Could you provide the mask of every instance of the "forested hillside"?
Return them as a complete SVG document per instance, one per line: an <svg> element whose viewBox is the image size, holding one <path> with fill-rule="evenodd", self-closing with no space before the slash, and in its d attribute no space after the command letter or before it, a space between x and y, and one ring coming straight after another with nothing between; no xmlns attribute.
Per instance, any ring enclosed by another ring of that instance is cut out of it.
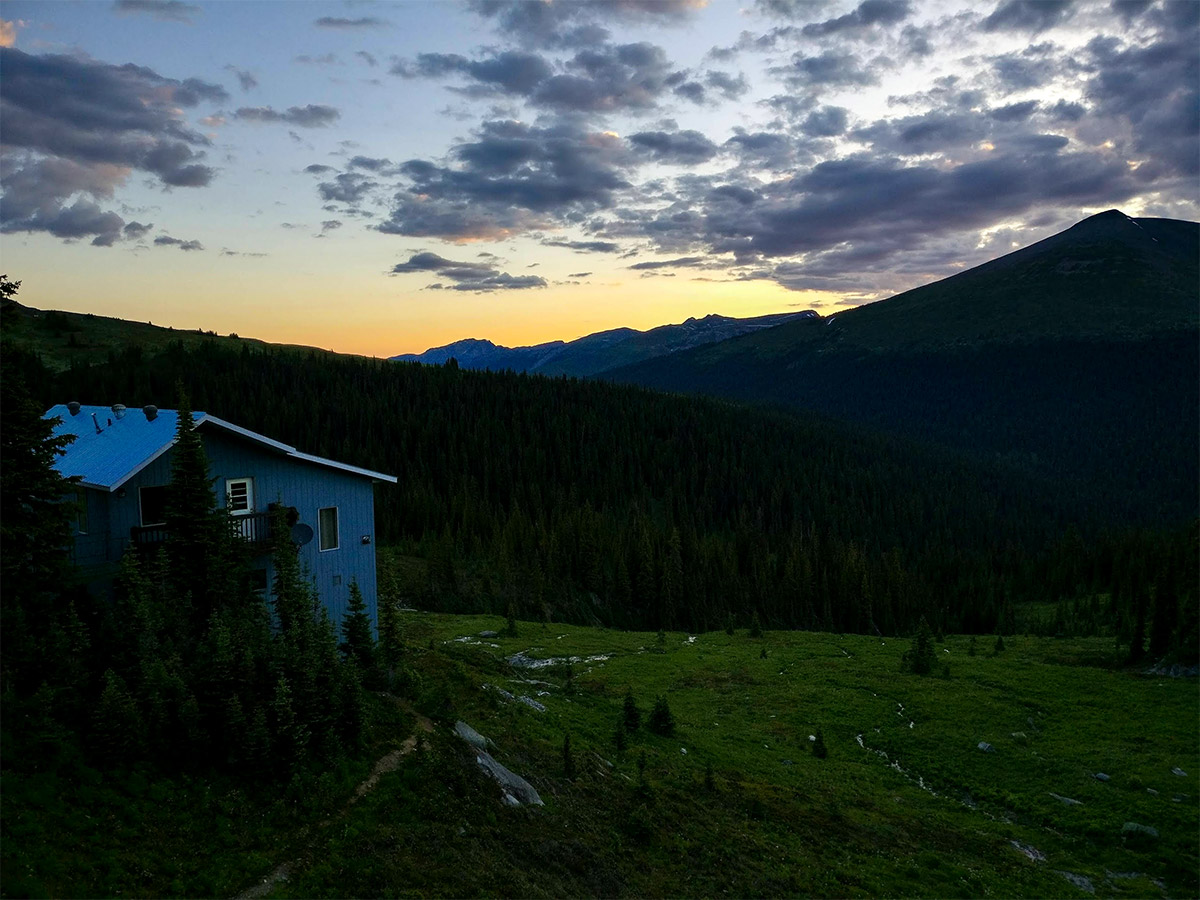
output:
<svg viewBox="0 0 1200 900"><path fill-rule="evenodd" d="M1002 460L1038 483L1044 479L1108 505L1108 516L1148 526L1189 521L1196 516L1200 478L1200 304L1200 225L1166 219L1132 219L1114 210L1086 219L1062 233L949 278L817 321L800 321L603 374L614 381L816 412L949 447L985 461Z"/></svg>
<svg viewBox="0 0 1200 900"><path fill-rule="evenodd" d="M632 627L711 629L757 617L774 626L891 633L911 631L922 617L946 631L989 631L1017 626L1017 603L1065 601L1039 629L1115 630L1127 642L1152 619L1158 623L1157 652L1186 639L1194 627L1193 544L1185 529L1139 535L1137 553L1121 528L1124 510L1046 481L1032 481L1002 464L984 465L824 419L758 411L598 383L397 364L356 358L209 345L146 356L135 350L113 356L108 364L44 377L45 401L171 405L180 383L201 409L313 452L399 475L396 488L380 488L377 511L380 534L403 558L394 573L412 602L447 611L487 610Z"/></svg>

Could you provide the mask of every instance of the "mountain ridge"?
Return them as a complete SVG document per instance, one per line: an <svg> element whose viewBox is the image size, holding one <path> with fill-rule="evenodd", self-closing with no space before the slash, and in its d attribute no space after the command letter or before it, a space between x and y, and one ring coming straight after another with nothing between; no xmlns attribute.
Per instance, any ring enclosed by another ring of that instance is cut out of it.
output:
<svg viewBox="0 0 1200 900"><path fill-rule="evenodd" d="M391 361L442 364L453 358L462 367L494 371L509 370L534 374L587 376L598 374L609 369L719 341L799 319L818 317L814 311L803 311L742 318L710 314L700 318L690 317L682 323L662 325L643 331L625 327L596 332L571 341L553 341L530 346L506 347L485 339L468 338L430 349L420 354L402 354L391 357Z"/></svg>

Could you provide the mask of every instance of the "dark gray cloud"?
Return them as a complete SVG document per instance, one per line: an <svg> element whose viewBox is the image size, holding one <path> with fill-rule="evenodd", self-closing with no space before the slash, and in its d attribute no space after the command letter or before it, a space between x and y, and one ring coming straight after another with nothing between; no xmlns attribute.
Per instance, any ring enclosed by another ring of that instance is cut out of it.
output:
<svg viewBox="0 0 1200 900"><path fill-rule="evenodd" d="M322 199L327 202L347 204L353 206L360 204L379 184L360 173L340 173L331 181L323 182L318 185L318 191Z"/></svg>
<svg viewBox="0 0 1200 900"><path fill-rule="evenodd" d="M258 86L259 82L254 74L247 70L243 70L231 64L225 66L225 70L234 74L238 81L243 91L249 91Z"/></svg>
<svg viewBox="0 0 1200 900"><path fill-rule="evenodd" d="M208 185L216 172L203 162L208 139L188 127L180 110L229 99L226 91L218 85L193 78L179 80L166 78L147 68L133 65L115 66L84 58L55 55L30 55L14 48L0 48L0 116L4 124L4 194L0 220L5 231L46 231L59 237L76 238L91 233L97 246L109 246L121 236L124 222L118 214L101 212L92 201L109 198L135 169L152 175L164 186L191 187ZM89 194L92 200L66 204L76 194Z"/></svg>
<svg viewBox="0 0 1200 900"><path fill-rule="evenodd" d="M702 134L693 130L670 132L661 131L641 132L630 135L629 140L635 147L647 153L657 161L684 164L693 164L707 161L717 154L719 148Z"/></svg>
<svg viewBox="0 0 1200 900"><path fill-rule="evenodd" d="M340 65L341 63L336 54L332 53L327 53L321 55L315 56L307 54L300 55L295 58L295 62L305 65L323 66L330 65Z"/></svg>
<svg viewBox="0 0 1200 900"><path fill-rule="evenodd" d="M506 51L477 60L471 60L459 54L435 53L420 53L414 61L398 60L392 66L391 73L406 78L438 78L450 75L459 75L476 82L476 93L483 96L490 92L526 96L553 73L550 65L541 55L520 51Z"/></svg>
<svg viewBox="0 0 1200 900"><path fill-rule="evenodd" d="M319 28L341 30L366 30L390 27L390 22L374 17L347 18L343 17L321 17L314 21L314 25Z"/></svg>
<svg viewBox="0 0 1200 900"><path fill-rule="evenodd" d="M392 213L379 229L391 233L443 237L451 239L503 235L612 206L616 192L629 187L622 170L637 164L634 156L617 136L588 130L570 119L547 127L505 120L483 122L475 140L459 144L451 151L452 165L440 165L424 160L411 160L398 167L406 182L395 195Z"/></svg>
<svg viewBox="0 0 1200 900"><path fill-rule="evenodd" d="M949 151L976 143L991 134L992 122L978 113L954 111L933 111L922 115L881 120L853 132L855 139L872 145L873 151L901 155L917 155Z"/></svg>
<svg viewBox="0 0 1200 900"><path fill-rule="evenodd" d="M705 75L704 82L706 87L719 93L727 99L734 100L739 99L749 91L749 85L743 73L739 73L736 77L728 73L717 70L709 70Z"/></svg>
<svg viewBox="0 0 1200 900"><path fill-rule="evenodd" d="M374 55L366 51L360 50L355 52L355 56L365 61L372 69L378 65L378 61Z"/></svg>
<svg viewBox="0 0 1200 900"><path fill-rule="evenodd" d="M823 37L835 34L861 34L874 25L894 25L906 19L912 12L910 3L906 0L865 0L856 9L844 15L818 23L810 23L800 30L805 37Z"/></svg>
<svg viewBox="0 0 1200 900"><path fill-rule="evenodd" d="M781 75L789 86L799 89L824 86L845 87L872 85L879 81L878 75L862 60L855 54L834 50L828 50L817 56L808 56L801 52L795 54L789 66L772 69L773 74Z"/></svg>
<svg viewBox="0 0 1200 900"><path fill-rule="evenodd" d="M358 155L351 158L347 165L351 168L359 168L374 172L382 172L392 167L391 161L385 158L375 158Z"/></svg>
<svg viewBox="0 0 1200 900"><path fill-rule="evenodd" d="M1002 122L1022 122L1028 119L1039 107L1039 102L1035 100L1027 100L988 110L988 115L992 118Z"/></svg>
<svg viewBox="0 0 1200 900"><path fill-rule="evenodd" d="M1071 15L1072 0L1005 0L983 21L982 26L985 31L1024 31L1036 33L1055 26Z"/></svg>
<svg viewBox="0 0 1200 900"><path fill-rule="evenodd" d="M620 245L614 242L602 241L579 241L545 240L541 242L545 246L566 248L578 252L616 253L621 250Z"/></svg>
<svg viewBox="0 0 1200 900"><path fill-rule="evenodd" d="M1054 80L1071 62L1059 56L1058 49L1051 43L1047 42L1027 47L1020 51L992 57L993 70L1003 90L1007 92L1022 91L1040 87Z"/></svg>
<svg viewBox="0 0 1200 900"><path fill-rule="evenodd" d="M323 234L341 228L343 224L340 220L333 219L331 220L326 220L321 223L321 230Z"/></svg>
<svg viewBox="0 0 1200 900"><path fill-rule="evenodd" d="M577 48L598 44L607 38L608 33L601 23L609 22L673 24L685 21L693 12L705 4L699 0L592 0L586 3L555 0L469 0L468 5L475 13L492 22L501 33L528 46Z"/></svg>
<svg viewBox="0 0 1200 900"><path fill-rule="evenodd" d="M454 282L448 289L486 293L495 291L546 287L547 281L539 276L513 276L494 267L477 263L453 261L430 251L413 254L408 261L394 265L391 274L435 273Z"/></svg>
<svg viewBox="0 0 1200 900"><path fill-rule="evenodd" d="M340 117L340 112L334 107L318 104L310 104L303 107L293 106L284 111L278 111L271 107L240 107L233 115L237 120L264 123L283 123L300 127L322 127L330 125Z"/></svg>
<svg viewBox="0 0 1200 900"><path fill-rule="evenodd" d="M648 261L634 264L627 267L632 270L655 270L667 268L700 267L709 262L705 257L682 257L674 259L661 261Z"/></svg>
<svg viewBox="0 0 1200 900"><path fill-rule="evenodd" d="M833 106L825 106L811 112L801 126L801 131L808 135L816 137L829 137L841 135L846 131L849 119L849 112L845 108Z"/></svg>
<svg viewBox="0 0 1200 900"><path fill-rule="evenodd" d="M311 174L321 175L337 171L334 167L323 164L312 164L304 168L303 172Z"/></svg>
<svg viewBox="0 0 1200 900"><path fill-rule="evenodd" d="M598 112L653 109L666 92L679 89L689 81L685 72L673 69L662 48L645 42L622 44L605 43L577 51L558 69L539 53L516 50L494 52L473 60L459 54L437 53L420 54L414 59L397 59L390 72L404 78L442 78L450 76L465 78L469 85L454 89L470 97L519 97L533 105L564 112ZM681 95L702 103L705 87L696 81L697 88L684 88ZM718 79L716 83L737 91L737 82Z"/></svg>
<svg viewBox="0 0 1200 900"><path fill-rule="evenodd" d="M1191 6L1200 14L1200 4L1185 4L1181 8L1184 14L1163 22L1158 39L1144 46L1126 46L1115 38L1097 37L1087 45L1087 57L1093 72L1085 92L1096 118L1128 123L1132 148L1137 154L1154 160L1176 174L1194 176L1200 171L1200 50L1200 18L1186 10Z"/></svg>
<svg viewBox="0 0 1200 900"><path fill-rule="evenodd" d="M113 7L114 11L123 14L138 14L147 15L162 21L172 21L186 23L191 23L196 15L201 12L200 7L180 0L115 0Z"/></svg>
<svg viewBox="0 0 1200 900"><path fill-rule="evenodd" d="M183 240L166 235L162 235L155 238L153 242L155 246L173 246L184 251L196 251L204 249L201 243L197 240Z"/></svg>
<svg viewBox="0 0 1200 900"><path fill-rule="evenodd" d="M149 233L153 228L153 223L141 223L136 221L132 221L125 224L122 229L125 236L132 239L139 239Z"/></svg>

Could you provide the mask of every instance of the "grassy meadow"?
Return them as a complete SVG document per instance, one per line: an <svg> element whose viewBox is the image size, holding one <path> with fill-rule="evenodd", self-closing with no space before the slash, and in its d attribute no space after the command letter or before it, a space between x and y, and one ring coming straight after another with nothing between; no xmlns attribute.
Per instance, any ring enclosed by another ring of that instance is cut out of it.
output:
<svg viewBox="0 0 1200 900"><path fill-rule="evenodd" d="M405 620L415 668L423 673L426 708L445 723L460 717L494 742L494 757L538 788L545 807L508 809L470 763L470 750L439 727L426 750L404 764L313 849L315 864L276 889L280 895L376 894L402 896L726 895L925 896L1193 896L1197 894L1198 741L1196 680L1145 677L1110 668L1111 642L1010 637L995 656L993 640L951 636L936 648L943 671L931 678L900 673L907 640L790 632L654 635L524 622L508 637L499 618L410 613ZM618 751L614 736L627 689L639 700L643 724ZM648 733L645 719L659 695L667 699L677 728L671 738ZM539 659L579 658L569 667L514 668L503 660L519 652ZM562 744L569 733L576 778L565 778ZM829 757L815 758L810 738L821 730ZM520 701L523 695L545 706L542 712Z"/></svg>
<svg viewBox="0 0 1200 900"><path fill-rule="evenodd" d="M258 886L257 896L480 896L1191 897L1199 894L1197 680L1143 676L1115 666L1110 640L1007 637L999 654L992 639L949 636L935 647L940 668L932 677L901 673L909 640L799 632L663 634L520 622L513 637L500 617L403 613L411 702L374 697L370 746L342 771L258 792L197 778L171 782L139 770L103 776L84 766L60 765L56 774L5 774L4 896L238 896ZM493 757L536 787L545 805L511 807L474 761L474 750L450 732L460 718L494 742ZM641 725L618 750L616 732L627 690L641 709ZM650 733L646 721L658 696L667 699L676 727L672 737ZM376 759L394 757L372 790L354 795ZM433 722L411 753L399 750L424 715ZM519 653L550 664L514 667L506 660ZM812 752L819 731L829 752L823 760ZM569 734L571 778L562 745Z"/></svg>

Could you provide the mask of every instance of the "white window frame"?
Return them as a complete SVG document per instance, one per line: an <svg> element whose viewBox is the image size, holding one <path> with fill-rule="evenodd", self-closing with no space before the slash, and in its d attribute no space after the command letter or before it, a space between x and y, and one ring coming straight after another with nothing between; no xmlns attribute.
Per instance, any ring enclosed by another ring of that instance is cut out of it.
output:
<svg viewBox="0 0 1200 900"><path fill-rule="evenodd" d="M329 552L338 550L340 547L340 524L338 510L338 506L334 506L319 508L318 513L318 546L319 552ZM321 514L328 510L332 510L334 519L333 538L334 541L333 546L325 547L325 537L324 518Z"/></svg>
<svg viewBox="0 0 1200 900"><path fill-rule="evenodd" d="M255 512L255 494L253 477L243 477L239 478L226 478L226 508L231 515L240 516L248 515ZM236 484L244 484L246 488L247 507L243 509L233 509L231 503L231 489Z"/></svg>

